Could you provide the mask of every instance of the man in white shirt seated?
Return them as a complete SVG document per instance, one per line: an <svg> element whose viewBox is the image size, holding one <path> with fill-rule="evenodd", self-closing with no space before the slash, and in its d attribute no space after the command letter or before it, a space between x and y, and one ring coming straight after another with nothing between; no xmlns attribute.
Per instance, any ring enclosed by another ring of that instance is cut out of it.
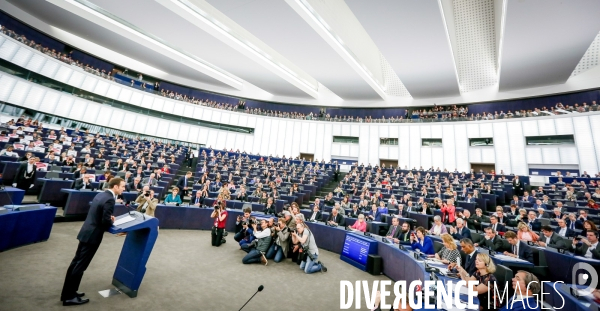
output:
<svg viewBox="0 0 600 311"><path fill-rule="evenodd" d="M19 156L18 153L14 152L14 147L12 146L8 146L7 148L0 151L0 156L6 156L17 157Z"/></svg>
<svg viewBox="0 0 600 311"><path fill-rule="evenodd" d="M587 258L591 258L600 260L600 248L598 248L598 239L599 235L598 231L588 230L585 238L581 238L581 244L578 243L578 240L574 239L570 249L572 251L578 256L582 256Z"/></svg>

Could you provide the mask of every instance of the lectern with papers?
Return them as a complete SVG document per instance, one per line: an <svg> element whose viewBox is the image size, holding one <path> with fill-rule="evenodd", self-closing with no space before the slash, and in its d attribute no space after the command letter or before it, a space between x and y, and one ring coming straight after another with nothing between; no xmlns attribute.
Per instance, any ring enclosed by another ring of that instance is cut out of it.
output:
<svg viewBox="0 0 600 311"><path fill-rule="evenodd" d="M146 271L146 265L158 235L158 228L159 222L156 218L136 212L129 213L117 217L109 232L114 234L121 233L127 233L124 243L113 277L112 284L117 287L120 291L132 298L136 297L143 278Z"/></svg>

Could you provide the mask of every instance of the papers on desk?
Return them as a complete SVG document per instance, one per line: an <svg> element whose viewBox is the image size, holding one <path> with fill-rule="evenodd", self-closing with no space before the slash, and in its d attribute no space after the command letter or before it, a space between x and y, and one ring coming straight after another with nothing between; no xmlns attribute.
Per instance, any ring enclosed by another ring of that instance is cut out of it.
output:
<svg viewBox="0 0 600 311"><path fill-rule="evenodd" d="M501 254L497 254L493 256L503 261L507 261L520 262L529 263L528 261L518 258L516 258Z"/></svg>
<svg viewBox="0 0 600 311"><path fill-rule="evenodd" d="M116 220L113 224L113 226L119 226L121 225L132 221L136 219L135 218L129 215L128 215L124 217Z"/></svg>

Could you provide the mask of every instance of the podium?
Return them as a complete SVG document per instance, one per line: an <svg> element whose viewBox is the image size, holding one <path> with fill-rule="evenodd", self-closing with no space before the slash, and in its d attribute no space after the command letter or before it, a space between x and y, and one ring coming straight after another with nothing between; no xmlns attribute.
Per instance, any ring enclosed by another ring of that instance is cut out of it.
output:
<svg viewBox="0 0 600 311"><path fill-rule="evenodd" d="M133 211L128 214L121 215L117 217L115 222L125 217L133 217L134 220L110 228L109 232L113 234L122 233L126 232L127 234L113 277L112 284L117 287L120 291L126 294L131 298L137 297L138 290L140 286L146 270L146 264L150 255L158 234L158 227L159 223L159 219Z"/></svg>

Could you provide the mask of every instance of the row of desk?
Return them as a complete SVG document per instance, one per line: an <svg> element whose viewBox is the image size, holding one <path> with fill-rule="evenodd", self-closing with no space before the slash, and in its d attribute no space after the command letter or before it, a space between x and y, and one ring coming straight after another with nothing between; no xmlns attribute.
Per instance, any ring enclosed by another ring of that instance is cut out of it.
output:
<svg viewBox="0 0 600 311"><path fill-rule="evenodd" d="M0 251L4 251L13 248L29 244L47 240L50 235L56 213L57 207L47 206L39 203L40 209L23 211L6 211L0 215Z"/></svg>

